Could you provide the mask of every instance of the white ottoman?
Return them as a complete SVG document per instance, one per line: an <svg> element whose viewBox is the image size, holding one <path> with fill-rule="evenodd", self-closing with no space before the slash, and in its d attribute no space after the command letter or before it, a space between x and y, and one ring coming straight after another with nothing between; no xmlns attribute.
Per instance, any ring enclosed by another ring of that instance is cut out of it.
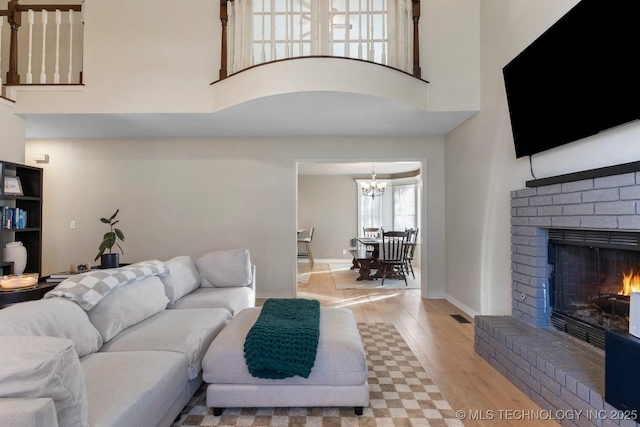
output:
<svg viewBox="0 0 640 427"><path fill-rule="evenodd" d="M354 407L357 415L361 415L364 407L369 405L369 389L367 381L367 362L361 338L352 312L348 309L336 308L321 308L319 344L315 362L309 378L303 378L298 376L282 379L265 379L253 377L249 372L245 361L243 348L246 335L259 316L261 308L247 308L237 314L217 336L210 346L202 362L203 372L203 380L208 383L206 399L207 406L214 408L214 415L220 415L226 407Z"/></svg>

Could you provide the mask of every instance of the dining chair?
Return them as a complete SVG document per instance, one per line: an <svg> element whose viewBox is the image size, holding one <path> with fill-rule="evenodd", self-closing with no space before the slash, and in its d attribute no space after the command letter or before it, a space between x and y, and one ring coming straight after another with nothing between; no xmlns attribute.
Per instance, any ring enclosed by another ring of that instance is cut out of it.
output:
<svg viewBox="0 0 640 427"><path fill-rule="evenodd" d="M414 257L417 240L417 236L419 229L410 228L405 230L407 233L407 241L406 243L407 247L405 257L405 266L407 273L410 272L415 280L415 276L413 268L412 263Z"/></svg>
<svg viewBox="0 0 640 427"><path fill-rule="evenodd" d="M379 235L381 229L378 227L363 227L363 237L368 237L377 238ZM373 252L375 248L371 245L365 245L366 251L369 252Z"/></svg>
<svg viewBox="0 0 640 427"><path fill-rule="evenodd" d="M305 237L298 237L297 242L300 243L304 243L307 252L307 256L309 260L310 267L313 268L314 266L314 261L311 248L311 243L313 238L314 232L314 227L311 227L308 232L307 236Z"/></svg>
<svg viewBox="0 0 640 427"><path fill-rule="evenodd" d="M406 231L383 231L383 235L381 244L380 259L380 271L382 279L382 285L384 285L384 281L387 274L393 274L400 277L404 280L406 287L408 285L405 273L405 264L407 233Z"/></svg>

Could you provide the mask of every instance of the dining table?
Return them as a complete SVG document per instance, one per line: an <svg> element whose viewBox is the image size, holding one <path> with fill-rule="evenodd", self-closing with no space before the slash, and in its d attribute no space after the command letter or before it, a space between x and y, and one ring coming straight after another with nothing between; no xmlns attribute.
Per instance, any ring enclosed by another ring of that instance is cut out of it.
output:
<svg viewBox="0 0 640 427"><path fill-rule="evenodd" d="M360 276L355 280L359 281L366 280L375 280L382 277L380 269L380 248L383 242L382 238L370 237L356 237L355 240L365 246L350 250L350 253L353 257L351 269L358 269ZM415 243L409 242L405 242L405 246L415 245ZM376 273L372 275L371 272L372 269L377 269ZM371 251L367 250L366 247L373 247Z"/></svg>
<svg viewBox="0 0 640 427"><path fill-rule="evenodd" d="M350 250L350 253L353 257L353 264L351 269L358 269L360 275L356 280L358 281L367 280L371 281L377 279L376 275L371 275L371 269L379 268L379 251L382 240L374 237L358 237L354 240L365 246ZM372 252L365 248L369 246L373 247Z"/></svg>

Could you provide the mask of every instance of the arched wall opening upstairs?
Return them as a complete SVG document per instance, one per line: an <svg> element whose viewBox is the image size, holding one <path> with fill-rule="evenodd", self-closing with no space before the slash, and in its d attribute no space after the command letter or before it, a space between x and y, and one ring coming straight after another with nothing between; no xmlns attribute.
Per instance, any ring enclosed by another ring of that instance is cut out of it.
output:
<svg viewBox="0 0 640 427"><path fill-rule="evenodd" d="M222 26L220 79L259 64L298 57L321 56L342 57L362 60L389 66L421 78L419 51L420 0L414 0L220 0L220 17Z"/></svg>

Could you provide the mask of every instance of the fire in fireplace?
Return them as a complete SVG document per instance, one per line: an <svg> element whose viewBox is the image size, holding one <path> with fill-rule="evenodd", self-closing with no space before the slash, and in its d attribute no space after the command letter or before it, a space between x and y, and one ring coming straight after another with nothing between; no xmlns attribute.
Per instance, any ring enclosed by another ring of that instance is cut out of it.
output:
<svg viewBox="0 0 640 427"><path fill-rule="evenodd" d="M606 330L627 331L629 326L630 292L640 291L640 238L638 233L588 231L583 230L549 230L549 263L550 305L552 309L551 322L555 327L593 344L597 347L604 348L604 335Z"/></svg>
<svg viewBox="0 0 640 427"><path fill-rule="evenodd" d="M636 274L635 275L632 269L628 275L623 273L623 285L622 289L618 294L623 295L629 296L633 292L640 292L640 275Z"/></svg>

